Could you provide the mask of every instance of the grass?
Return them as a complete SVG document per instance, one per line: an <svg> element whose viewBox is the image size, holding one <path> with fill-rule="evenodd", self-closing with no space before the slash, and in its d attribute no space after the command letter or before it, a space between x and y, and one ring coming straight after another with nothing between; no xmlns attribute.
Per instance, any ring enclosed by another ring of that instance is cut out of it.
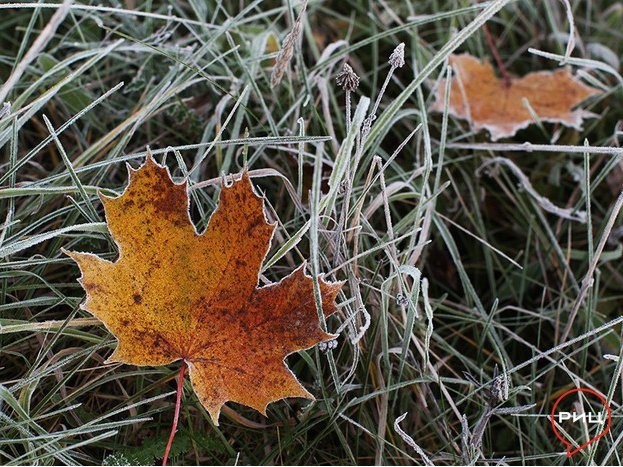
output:
<svg viewBox="0 0 623 467"><path fill-rule="evenodd" d="M430 112L435 82L446 76L448 54L458 50L493 59L482 26L487 23L503 61L513 75L557 67L565 55L569 24L564 2L493 1L481 3L434 0L416 2L310 1L302 21L302 37L280 84L271 89L270 76L279 45L299 14L298 2L203 0L164 2L129 0L104 6L87 1L66 6L21 2L0 4L0 78L5 105L0 122L0 258L0 464L152 464L160 461L172 423L178 365L147 367L103 364L117 342L96 319L78 308L84 298L75 265L60 248L94 252L112 260L117 256L96 192L117 195L128 182L124 162L135 167L143 162L147 145L178 179L189 177L193 220L202 231L217 202L219 175L238 172L246 161L279 227L262 274L276 282L306 259L311 272L346 281L338 315L328 320L329 330L340 332L337 349L314 349L287 357L290 367L318 400L312 404L293 398L270 405L267 419L251 409L230 403L216 428L186 382L179 431L172 450L172 464L492 464L622 464L621 403L623 269L620 262L621 120L621 7L604 0L571 4L576 46L568 63L603 93L582 105L596 114L580 131L545 123L532 126L501 142L490 144L486 132L474 134L465 122ZM573 387L593 388L607 396L613 410L612 429L603 439L568 460L547 419L556 397ZM353 124L345 123L345 91L334 81L346 60L361 79L351 95ZM544 198L560 208L587 212L585 224L544 210ZM406 65L390 69L389 56L404 41ZM376 120L368 118L377 104ZM378 93L389 75L385 93Z"/></svg>

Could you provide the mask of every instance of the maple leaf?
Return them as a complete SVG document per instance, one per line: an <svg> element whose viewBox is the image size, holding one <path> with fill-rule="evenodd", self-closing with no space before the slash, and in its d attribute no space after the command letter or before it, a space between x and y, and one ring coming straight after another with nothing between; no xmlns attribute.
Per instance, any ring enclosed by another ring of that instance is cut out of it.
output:
<svg viewBox="0 0 623 467"><path fill-rule="evenodd" d="M448 113L458 118L467 119L475 132L487 128L493 140L514 135L518 131L535 122L524 101L526 100L540 120L555 123L560 123L580 130L583 119L595 115L583 110L570 110L576 105L601 91L584 84L571 74L568 68L551 71L532 72L520 78L511 78L508 84L495 76L491 63L483 62L468 54L450 55L449 62L455 74L450 83L451 90ZM442 113L444 107L446 82L444 78L437 87L435 95L436 99L431 109Z"/></svg>
<svg viewBox="0 0 623 467"><path fill-rule="evenodd" d="M118 346L107 361L146 366L160 366L182 359L188 366L192 385L199 399L216 424L224 402L232 401L255 408L265 415L268 403L287 397L313 398L286 366L284 359L290 354L336 337L320 330L314 297L312 279L304 273L305 263L278 283L257 287L259 270L269 248L276 225L267 223L263 209L263 200L254 193L248 173L244 171L240 180L222 188L218 207L212 215L205 233L198 234L189 216L189 200L186 183L174 184L167 168L159 165L148 155L147 161L137 171L128 167L130 181L124 192L117 199L101 196L109 229L120 251L117 262L110 262L90 253L65 252L77 262L82 273L79 281L88 294L82 308L97 316L118 340ZM336 311L335 298L343 283L330 283L321 278L319 282L324 314L328 316Z"/></svg>

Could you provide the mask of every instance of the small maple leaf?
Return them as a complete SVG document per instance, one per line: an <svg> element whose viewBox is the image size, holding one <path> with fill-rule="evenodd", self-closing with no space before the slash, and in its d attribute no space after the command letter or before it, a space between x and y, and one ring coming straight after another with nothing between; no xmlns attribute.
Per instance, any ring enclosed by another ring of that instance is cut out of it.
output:
<svg viewBox="0 0 623 467"><path fill-rule="evenodd" d="M284 359L289 354L336 338L320 329L314 297L312 279L304 273L304 264L278 283L257 287L259 270L269 248L276 225L267 223L263 209L263 201L254 192L248 173L244 171L240 180L222 188L218 207L211 217L205 233L198 234L189 216L189 200L186 183L174 184L167 168L158 165L149 154L147 160L137 171L128 166L130 181L123 194L116 198L101 196L109 229L119 248L119 259L112 263L90 253L65 252L79 264L82 275L79 281L88 294L82 308L99 318L120 343L107 362L119 362L143 366L160 366L182 359L188 366L192 385L200 401L217 425L221 408L227 400L253 407L265 415L268 403L287 397L313 398L286 366ZM343 283L330 283L320 279L323 313L328 316L336 311L335 298Z"/></svg>
<svg viewBox="0 0 623 467"><path fill-rule="evenodd" d="M449 56L449 62L456 74L451 80L451 89L448 113L456 117L468 120L475 132L487 128L493 140L514 135L518 131L535 122L523 99L528 101L529 105L540 120L555 123L560 123L580 130L584 118L595 115L583 110L570 110L576 105L601 91L584 84L571 74L568 68L551 71L532 72L520 78L511 78L508 84L496 77L492 65L467 54ZM444 108L446 80L442 80L438 86L435 95L436 99L431 110L441 112Z"/></svg>

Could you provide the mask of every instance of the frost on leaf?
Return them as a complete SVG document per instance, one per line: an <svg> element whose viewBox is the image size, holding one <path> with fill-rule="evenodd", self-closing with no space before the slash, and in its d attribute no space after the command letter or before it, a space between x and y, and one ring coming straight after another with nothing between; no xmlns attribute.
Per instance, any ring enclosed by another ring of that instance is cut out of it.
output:
<svg viewBox="0 0 623 467"><path fill-rule="evenodd" d="M144 366L166 365L177 360L184 360L188 365L192 385L199 399L216 423L223 403L232 401L252 407L265 414L268 403L287 397L313 398L286 366L284 358L289 354L335 338L320 329L313 291L312 279L304 273L304 264L278 283L257 287L259 271L269 248L275 225L266 222L262 199L255 194L247 172L229 187L222 186L218 207L211 217L206 231L198 235L189 216L189 200L186 183L174 184L168 171L149 156L144 165L136 171L129 168L130 180L125 192L115 199L102 196L108 227L119 248L119 258L113 263L90 253L67 252L79 265L82 275L79 280L88 295L82 307L101 320L118 341L118 346L108 361ZM328 316L336 311L335 298L342 285L320 279L323 313Z"/></svg>
<svg viewBox="0 0 623 467"><path fill-rule="evenodd" d="M571 74L568 68L530 73L520 78L511 78L508 84L496 76L490 63L484 63L469 54L450 55L449 62L455 72L450 84L449 114L469 121L474 131L485 129L489 130L492 140L513 136L518 131L535 122L529 108L542 121L558 123L581 130L582 119L595 115L587 111L571 109L589 97L601 92L584 84ZM443 79L436 89L435 99L431 110L441 112L444 108L446 83Z"/></svg>

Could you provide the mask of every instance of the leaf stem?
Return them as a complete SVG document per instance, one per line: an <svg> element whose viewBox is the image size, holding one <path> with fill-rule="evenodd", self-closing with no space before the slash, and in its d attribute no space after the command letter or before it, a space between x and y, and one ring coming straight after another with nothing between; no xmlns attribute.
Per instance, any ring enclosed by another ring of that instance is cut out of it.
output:
<svg viewBox="0 0 623 467"><path fill-rule="evenodd" d="M509 88L511 83L510 77L506 68L500 56L497 48L494 41L491 33L486 23L483 25L483 29L488 44L493 55L499 71L501 73L504 85L507 88Z"/></svg>
<svg viewBox="0 0 623 467"><path fill-rule="evenodd" d="M186 361L182 360L182 365L180 369L177 389L175 410L173 422L171 431L164 454L163 458L162 467L167 465L168 458L172 445L177 429L181 405L181 398L183 390L184 377L187 367Z"/></svg>

